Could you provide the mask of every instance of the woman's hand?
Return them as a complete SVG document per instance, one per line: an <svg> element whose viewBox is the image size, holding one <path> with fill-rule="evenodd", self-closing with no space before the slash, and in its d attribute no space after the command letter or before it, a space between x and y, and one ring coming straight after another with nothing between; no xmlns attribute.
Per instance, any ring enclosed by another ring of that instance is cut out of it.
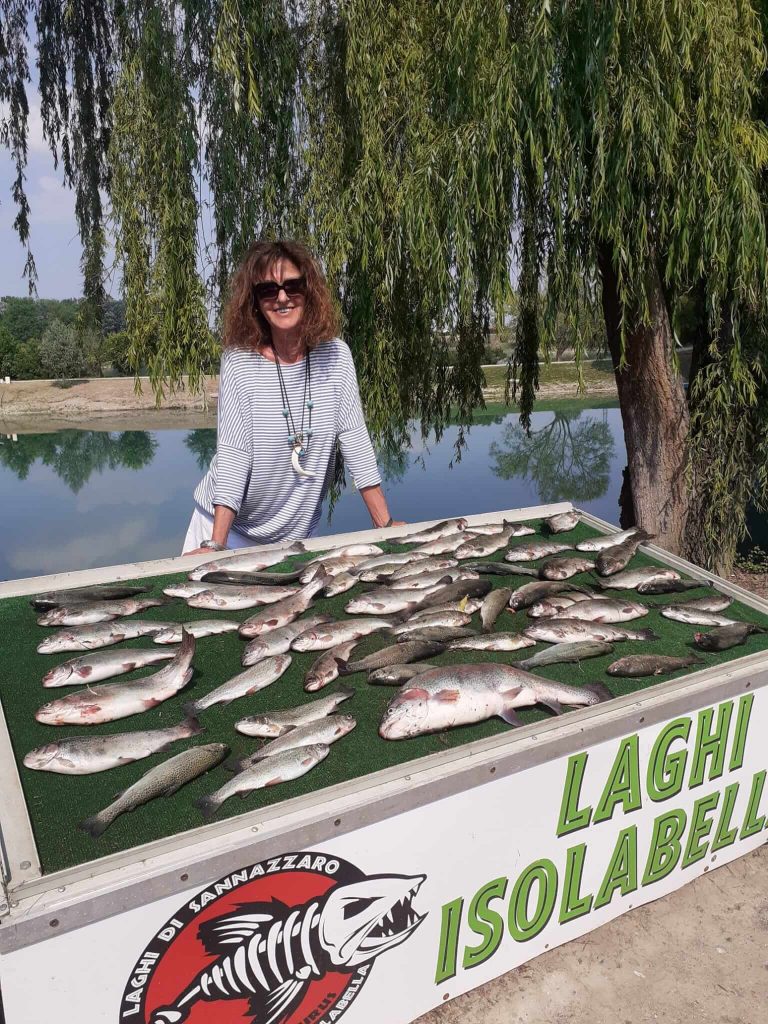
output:
<svg viewBox="0 0 768 1024"><path fill-rule="evenodd" d="M204 554L209 554L213 559L218 553L210 549L201 547L199 548L183 552L183 555L186 556Z"/></svg>
<svg viewBox="0 0 768 1024"><path fill-rule="evenodd" d="M395 521L393 520L392 524L391 522L391 527L396 527L400 526L407 525L405 521Z"/></svg>

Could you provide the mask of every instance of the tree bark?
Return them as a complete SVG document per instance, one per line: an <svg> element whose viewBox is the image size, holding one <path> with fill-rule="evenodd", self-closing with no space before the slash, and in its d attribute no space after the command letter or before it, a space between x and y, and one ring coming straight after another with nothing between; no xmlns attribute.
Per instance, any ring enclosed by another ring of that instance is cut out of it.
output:
<svg viewBox="0 0 768 1024"><path fill-rule="evenodd" d="M650 324L640 324L634 310L624 310L618 291L617 280L609 246L601 243L597 254L602 283L602 302L608 343L617 383L628 461L622 494L622 526L630 520L654 536L657 544L674 553L682 552L688 509L688 496L685 477L686 452L689 427L688 407L682 381L673 364L673 337L668 310L657 265L653 263L647 271L647 289L649 297ZM622 321L625 325L625 369L620 369Z"/></svg>

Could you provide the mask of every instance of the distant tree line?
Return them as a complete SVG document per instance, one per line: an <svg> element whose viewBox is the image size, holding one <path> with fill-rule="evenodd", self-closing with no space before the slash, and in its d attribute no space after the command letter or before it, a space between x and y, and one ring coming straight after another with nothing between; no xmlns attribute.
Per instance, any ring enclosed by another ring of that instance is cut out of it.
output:
<svg viewBox="0 0 768 1024"><path fill-rule="evenodd" d="M84 315L85 301L78 299L54 300L5 296L0 299L0 377L9 376L13 379L54 379L104 375L105 370L120 375L133 373L125 324L124 302L106 297L98 322Z"/></svg>

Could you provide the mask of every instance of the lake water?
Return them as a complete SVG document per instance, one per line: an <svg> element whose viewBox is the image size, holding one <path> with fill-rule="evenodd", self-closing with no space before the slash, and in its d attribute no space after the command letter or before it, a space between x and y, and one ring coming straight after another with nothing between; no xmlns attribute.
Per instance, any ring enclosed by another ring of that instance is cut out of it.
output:
<svg viewBox="0 0 768 1024"><path fill-rule="evenodd" d="M72 430L0 438L0 580L178 555L192 509L192 493L215 451L215 429L114 431ZM567 403L533 413L531 435L527 438L514 411L474 424L465 436L466 443L457 462L455 448L460 428L447 427L438 443L432 436L424 442L415 428L411 448L394 457L381 455L379 463L390 509L395 518L416 522L566 500L610 522L618 522L618 498L625 455L619 408L613 403ZM330 521L324 514L319 532L324 535L370 528L371 523L362 499L350 485L334 507Z"/></svg>

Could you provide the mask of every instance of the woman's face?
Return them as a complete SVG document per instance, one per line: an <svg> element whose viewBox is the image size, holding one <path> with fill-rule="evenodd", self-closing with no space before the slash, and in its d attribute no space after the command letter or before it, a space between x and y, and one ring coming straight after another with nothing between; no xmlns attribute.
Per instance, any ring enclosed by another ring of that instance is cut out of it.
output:
<svg viewBox="0 0 768 1024"><path fill-rule="evenodd" d="M294 330L299 324L303 316L305 305L305 297L303 293L287 294L282 287L275 298L257 297L259 308L272 330L286 332ZM269 270L263 281L281 284L292 279L302 278L301 270L289 259L281 259Z"/></svg>

